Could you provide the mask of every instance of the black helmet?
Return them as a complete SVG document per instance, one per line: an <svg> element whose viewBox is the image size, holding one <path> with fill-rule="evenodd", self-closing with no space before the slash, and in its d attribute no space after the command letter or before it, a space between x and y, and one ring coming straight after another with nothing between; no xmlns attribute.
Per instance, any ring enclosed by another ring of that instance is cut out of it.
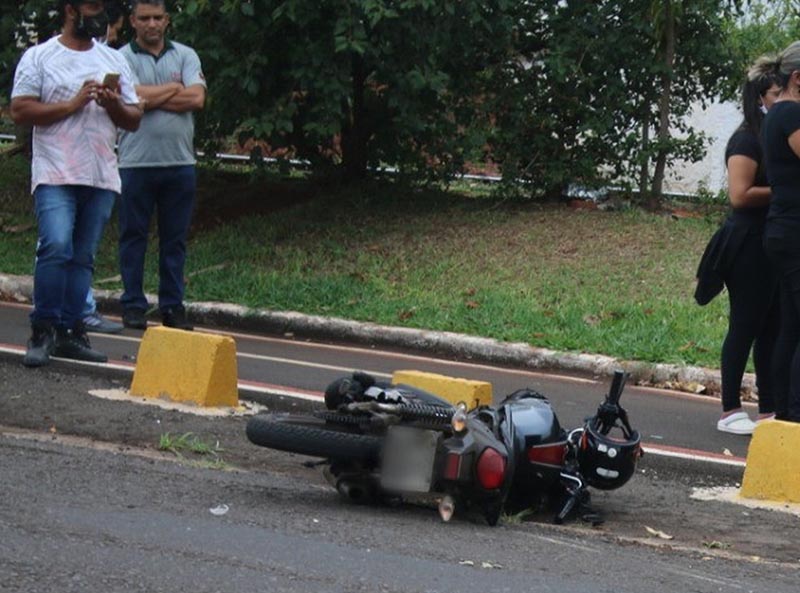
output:
<svg viewBox="0 0 800 593"><path fill-rule="evenodd" d="M623 486L633 475L637 461L642 453L640 432L630 429L626 422L615 425L621 429L622 438L609 436L608 431L602 428L602 424L596 416L589 419L582 429L575 430L571 437L575 439L579 467L582 476L590 486L603 490L611 490Z"/></svg>

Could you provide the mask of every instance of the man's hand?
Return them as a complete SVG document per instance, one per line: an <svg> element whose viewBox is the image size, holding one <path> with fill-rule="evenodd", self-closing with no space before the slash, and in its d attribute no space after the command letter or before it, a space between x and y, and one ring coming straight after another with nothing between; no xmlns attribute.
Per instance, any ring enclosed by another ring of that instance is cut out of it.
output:
<svg viewBox="0 0 800 593"><path fill-rule="evenodd" d="M93 93L95 102L100 106L108 110L108 106L114 103L118 103L120 98L119 91L119 87L113 88L102 85L98 85Z"/></svg>
<svg viewBox="0 0 800 593"><path fill-rule="evenodd" d="M84 107L91 101L97 98L99 90L103 88L100 84L93 80L86 80L77 93L70 102L71 113L74 113L80 110Z"/></svg>

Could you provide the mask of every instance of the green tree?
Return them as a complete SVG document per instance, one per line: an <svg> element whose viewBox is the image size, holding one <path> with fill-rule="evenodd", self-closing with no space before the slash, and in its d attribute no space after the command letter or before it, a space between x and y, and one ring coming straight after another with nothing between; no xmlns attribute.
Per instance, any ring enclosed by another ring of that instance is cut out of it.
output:
<svg viewBox="0 0 800 593"><path fill-rule="evenodd" d="M294 154L318 164L337 164L348 179L363 177L369 168L389 164L409 173L447 175L461 169L466 159L485 141L480 126L475 125L480 111L481 85L486 69L503 60L510 48L512 25L505 0L224 0L221 4L200 0L186 0L174 20L179 37L195 47L203 59L209 82L211 99L206 111L207 130L215 137L236 133L240 141L250 138L267 141L273 148L290 148Z"/></svg>
<svg viewBox="0 0 800 593"><path fill-rule="evenodd" d="M55 9L55 3L51 0L0 0L0 88L3 92L0 96L0 105L7 103L11 89L16 65L25 49L39 40L45 40L58 30L60 25L58 21Z"/></svg>
<svg viewBox="0 0 800 593"><path fill-rule="evenodd" d="M505 176L526 178L531 193L560 193L571 181L587 185L638 186L642 195L660 194L664 165L668 159L698 160L703 154L703 138L686 127L684 118L696 100L711 100L733 74L733 61L723 39L725 19L732 8L725 0L692 0L667 19L672 25L660 24L653 11L653 0L599 0L595 2L530 0L518 7L520 28L516 48L522 59L499 74L496 112L500 115L495 139L496 156L503 164Z"/></svg>
<svg viewBox="0 0 800 593"><path fill-rule="evenodd" d="M796 0L753 0L747 4L748 10L740 15L733 15L726 24L725 38L739 70L744 73L757 57L766 54L775 54L779 52L800 36L800 7ZM727 98L737 98L742 79L734 79L725 91Z"/></svg>

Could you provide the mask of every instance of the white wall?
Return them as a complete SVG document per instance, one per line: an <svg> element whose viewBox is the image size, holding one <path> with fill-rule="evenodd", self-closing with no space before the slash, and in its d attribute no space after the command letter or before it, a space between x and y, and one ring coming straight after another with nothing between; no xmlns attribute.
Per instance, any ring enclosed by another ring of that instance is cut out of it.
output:
<svg viewBox="0 0 800 593"><path fill-rule="evenodd" d="M734 103L718 103L711 103L707 109L703 109L699 106L692 112L687 121L695 130L703 132L712 140L704 158L696 163L689 163L677 160L669 165L664 186L666 192L695 194L702 184L714 194L726 187L726 175L724 159L724 153L727 140L743 118L738 105Z"/></svg>

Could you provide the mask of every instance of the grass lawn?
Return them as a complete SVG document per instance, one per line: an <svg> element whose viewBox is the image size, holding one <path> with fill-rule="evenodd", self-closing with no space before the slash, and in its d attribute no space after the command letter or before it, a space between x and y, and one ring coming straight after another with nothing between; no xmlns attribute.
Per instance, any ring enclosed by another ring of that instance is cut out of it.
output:
<svg viewBox="0 0 800 593"><path fill-rule="evenodd" d="M722 216L719 211L705 218L679 218L632 209L609 212L573 210L562 204L503 202L484 196L486 192L452 193L413 190L385 184L366 185L357 190L327 189L302 180L247 179L233 173L201 174L199 198L187 261L187 299L224 301L265 308L343 317L392 325L454 331L562 350L600 353L621 358L717 367L727 319L727 300L724 295L702 309L693 302L694 272L704 245ZM0 248L0 272L30 275L36 243L24 160L4 161L0 178L0 216L3 232ZM116 277L116 220L108 228L97 261L96 280ZM146 290L156 293L156 241L147 262ZM114 281L101 283L105 289L120 286Z"/></svg>

